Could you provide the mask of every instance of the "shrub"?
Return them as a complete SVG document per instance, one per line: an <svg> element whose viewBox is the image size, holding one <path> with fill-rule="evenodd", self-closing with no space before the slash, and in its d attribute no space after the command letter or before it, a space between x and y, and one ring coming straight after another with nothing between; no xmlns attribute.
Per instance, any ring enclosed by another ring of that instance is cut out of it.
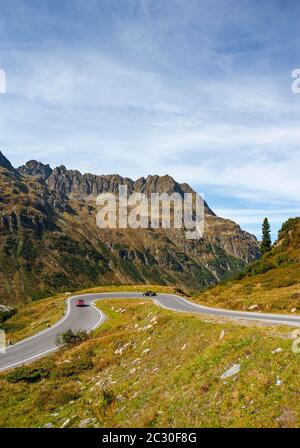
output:
<svg viewBox="0 0 300 448"><path fill-rule="evenodd" d="M0 328L6 332L9 333L13 333L22 330L27 325L20 323L14 323L6 322L2 324L0 324Z"/></svg>
<svg viewBox="0 0 300 448"><path fill-rule="evenodd" d="M11 309L7 311L0 311L0 324L4 323L5 321L9 319L14 315L17 313L17 309Z"/></svg>
<svg viewBox="0 0 300 448"><path fill-rule="evenodd" d="M91 350L87 352L79 355L78 354L76 358L72 359L71 363L65 364L60 365L56 372L51 376L56 377L72 377L91 369L94 367L93 360L92 362L93 354Z"/></svg>
<svg viewBox="0 0 300 448"><path fill-rule="evenodd" d="M62 272L57 272L52 274L45 277L45 283L46 283L48 287L55 289L53 290L58 290L64 288L70 288L74 285L73 284L71 280L67 275Z"/></svg>
<svg viewBox="0 0 300 448"><path fill-rule="evenodd" d="M184 291L182 290L184 289L179 288L175 288L175 291L179 294L184 296L186 296L184 295L189 296L189 294L188 294Z"/></svg>
<svg viewBox="0 0 300 448"><path fill-rule="evenodd" d="M67 347L75 345L87 340L88 336L86 331L80 330L74 331L70 329L66 331L66 332L58 334L57 338L56 339L56 345L60 347Z"/></svg>
<svg viewBox="0 0 300 448"><path fill-rule="evenodd" d="M29 383L34 383L39 381L45 378L48 378L50 374L50 369L46 366L44 367L38 367L40 368L32 367L23 367L17 368L11 372L6 376L6 380L10 383L15 383L23 381Z"/></svg>
<svg viewBox="0 0 300 448"><path fill-rule="evenodd" d="M103 389L102 392L102 402L104 406L108 406L113 403L114 399L115 401L115 396L113 392L109 390Z"/></svg>
<svg viewBox="0 0 300 448"><path fill-rule="evenodd" d="M48 290L45 290L41 291L36 291L31 294L31 298L33 301L37 301L42 299L47 298L50 296L51 296L51 292Z"/></svg>
<svg viewBox="0 0 300 448"><path fill-rule="evenodd" d="M59 406L63 406L67 404L72 400L80 399L80 388L78 384L72 381L66 383L51 383L45 387L41 388L37 396L36 402L36 406L47 411L55 410Z"/></svg>
<svg viewBox="0 0 300 448"><path fill-rule="evenodd" d="M246 275L245 271L239 271L241 272L237 272L235 275L234 273L233 280L242 280Z"/></svg>
<svg viewBox="0 0 300 448"><path fill-rule="evenodd" d="M277 265L279 266L287 262L288 260L288 255L286 254L281 254L277 256L277 260L276 261Z"/></svg>
<svg viewBox="0 0 300 448"><path fill-rule="evenodd" d="M286 221L282 226L278 233L279 233L279 238L281 238L284 232L287 232L295 227L300 222L300 218L298 217L294 218L291 218Z"/></svg>
<svg viewBox="0 0 300 448"><path fill-rule="evenodd" d="M272 287L277 288L282 288L289 287L297 283L297 281L293 279L285 278L281 279L275 279L272 284Z"/></svg>
<svg viewBox="0 0 300 448"><path fill-rule="evenodd" d="M249 266L248 271L250 274L251 275L256 275L263 274L267 272L275 267L272 263L263 261L264 260L260 260L253 263L253 264Z"/></svg>
<svg viewBox="0 0 300 448"><path fill-rule="evenodd" d="M293 293L289 298L292 300L299 300L300 302L300 293Z"/></svg>

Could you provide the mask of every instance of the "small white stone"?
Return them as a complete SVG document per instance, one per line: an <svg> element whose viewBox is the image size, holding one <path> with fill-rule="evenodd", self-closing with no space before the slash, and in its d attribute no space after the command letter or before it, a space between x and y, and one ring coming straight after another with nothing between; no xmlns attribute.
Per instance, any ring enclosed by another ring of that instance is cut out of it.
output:
<svg viewBox="0 0 300 448"><path fill-rule="evenodd" d="M282 352L282 348L281 349L280 347L275 349L270 353L274 354Z"/></svg>
<svg viewBox="0 0 300 448"><path fill-rule="evenodd" d="M254 304L256 305L253 305L247 308L250 310L257 309L258 307L258 305Z"/></svg>
<svg viewBox="0 0 300 448"><path fill-rule="evenodd" d="M224 338L225 334L225 330L222 330L219 337L219 341L220 341Z"/></svg>
<svg viewBox="0 0 300 448"><path fill-rule="evenodd" d="M61 428L65 428L70 422L70 419L69 419L65 420L65 421L61 427Z"/></svg>
<svg viewBox="0 0 300 448"><path fill-rule="evenodd" d="M240 364L234 364L233 366L222 374L220 378L222 379L226 379L230 377L239 373L240 369Z"/></svg>

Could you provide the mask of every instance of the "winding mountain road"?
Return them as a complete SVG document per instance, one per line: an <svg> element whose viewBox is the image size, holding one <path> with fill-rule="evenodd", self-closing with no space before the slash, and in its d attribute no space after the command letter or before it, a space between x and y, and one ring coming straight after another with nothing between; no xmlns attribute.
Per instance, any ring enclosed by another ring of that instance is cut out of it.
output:
<svg viewBox="0 0 300 448"><path fill-rule="evenodd" d="M82 329L90 332L99 326L106 320L106 316L95 306L94 302L99 300L128 298L146 299L142 293L125 292L115 293L89 294L78 296L74 296L68 299L66 315L52 327L24 340L6 348L5 352L0 352L0 371L26 364L57 349L56 342L57 335L70 329L75 330ZM153 300L157 305L170 310L198 314L204 314L211 315L233 319L245 319L249 320L262 321L269 324L277 324L300 327L300 316L236 311L212 308L196 304L176 295L159 294L155 297L147 298ZM88 306L80 308L76 306L76 301L80 298L84 299Z"/></svg>

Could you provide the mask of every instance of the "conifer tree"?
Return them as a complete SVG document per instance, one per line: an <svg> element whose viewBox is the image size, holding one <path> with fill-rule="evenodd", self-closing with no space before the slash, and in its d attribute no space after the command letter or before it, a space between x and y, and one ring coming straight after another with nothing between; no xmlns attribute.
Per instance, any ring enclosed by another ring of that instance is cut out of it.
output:
<svg viewBox="0 0 300 448"><path fill-rule="evenodd" d="M270 230L271 230L268 218L265 218L262 225L262 240L260 248L262 254L264 254L269 251L271 250L272 243L271 240L271 234Z"/></svg>

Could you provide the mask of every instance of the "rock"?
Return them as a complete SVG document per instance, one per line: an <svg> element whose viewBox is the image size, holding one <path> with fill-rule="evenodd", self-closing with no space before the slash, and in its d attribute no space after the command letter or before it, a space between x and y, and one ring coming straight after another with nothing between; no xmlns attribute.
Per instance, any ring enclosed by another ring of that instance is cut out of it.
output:
<svg viewBox="0 0 300 448"><path fill-rule="evenodd" d="M145 330L153 328L153 325L149 324L144 327L137 328L139 329L136 331L145 331Z"/></svg>
<svg viewBox="0 0 300 448"><path fill-rule="evenodd" d="M250 310L253 310L258 308L260 306L256 305L253 305L247 308Z"/></svg>
<svg viewBox="0 0 300 448"><path fill-rule="evenodd" d="M277 376L275 385L278 386L282 385L282 380L278 377L280 376Z"/></svg>
<svg viewBox="0 0 300 448"><path fill-rule="evenodd" d="M221 379L223 380L235 375L239 373L240 369L240 364L234 364L234 365L222 374L220 378Z"/></svg>
<svg viewBox="0 0 300 448"><path fill-rule="evenodd" d="M280 348L275 349L272 351L270 352L273 354L279 353L282 352L282 348L278 347Z"/></svg>
<svg viewBox="0 0 300 448"><path fill-rule="evenodd" d="M115 350L114 354L121 354L119 355L123 354L123 353L126 349L129 345L130 347L130 343L131 342L127 343L119 348Z"/></svg>
<svg viewBox="0 0 300 448"><path fill-rule="evenodd" d="M148 348L142 351L144 352L141 353L146 354L150 352L150 349Z"/></svg>
<svg viewBox="0 0 300 448"><path fill-rule="evenodd" d="M140 363L140 358L135 359L133 362L132 360L132 364L136 364Z"/></svg>
<svg viewBox="0 0 300 448"><path fill-rule="evenodd" d="M12 309L4 305L0 305L0 311L2 312L6 312L6 313L10 311Z"/></svg>
<svg viewBox="0 0 300 448"><path fill-rule="evenodd" d="M35 161L36 160L30 160L25 165L18 167L18 171L22 174L33 176L38 176L40 179L45 181L51 174L52 173L52 169L50 168L49 164L45 165L43 163Z"/></svg>
<svg viewBox="0 0 300 448"><path fill-rule="evenodd" d="M219 341L220 341L224 338L225 334L225 330L222 330L219 337Z"/></svg>
<svg viewBox="0 0 300 448"><path fill-rule="evenodd" d="M295 313L297 310L297 308L292 308L291 311L291 313Z"/></svg>
<svg viewBox="0 0 300 448"><path fill-rule="evenodd" d="M80 428L84 428L93 424L97 421L96 418L87 418L81 421L80 422L78 426Z"/></svg>
<svg viewBox="0 0 300 448"><path fill-rule="evenodd" d="M69 419L65 420L66 421L62 424L61 428L65 428L70 422L70 419Z"/></svg>

